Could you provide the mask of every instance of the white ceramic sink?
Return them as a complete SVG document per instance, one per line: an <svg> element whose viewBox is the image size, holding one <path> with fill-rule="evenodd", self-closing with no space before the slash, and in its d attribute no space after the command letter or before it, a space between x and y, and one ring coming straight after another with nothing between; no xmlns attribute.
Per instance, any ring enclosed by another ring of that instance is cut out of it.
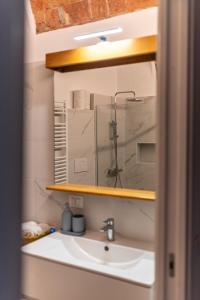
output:
<svg viewBox="0 0 200 300"><path fill-rule="evenodd" d="M112 243L101 242L93 240L82 238L77 239L73 237L71 240L67 239L64 243L66 248L74 258L90 261L92 263L108 265L119 268L127 268L131 266L136 263L143 258L144 258L146 253L142 250L138 250L133 248L116 245Z"/></svg>
<svg viewBox="0 0 200 300"><path fill-rule="evenodd" d="M22 249L23 253L41 258L68 265L70 265L97 272L138 283L148 286L152 286L154 282L154 254L155 253L134 248L118 245L117 243L96 241L82 237L77 237L67 236L57 232L25 246Z"/></svg>

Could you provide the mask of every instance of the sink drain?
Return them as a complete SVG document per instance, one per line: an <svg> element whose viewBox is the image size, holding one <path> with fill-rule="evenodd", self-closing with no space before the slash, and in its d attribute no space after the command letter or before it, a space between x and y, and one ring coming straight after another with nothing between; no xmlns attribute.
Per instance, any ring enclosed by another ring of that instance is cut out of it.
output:
<svg viewBox="0 0 200 300"><path fill-rule="evenodd" d="M107 246L105 246L104 249L105 251L109 251L109 247Z"/></svg>

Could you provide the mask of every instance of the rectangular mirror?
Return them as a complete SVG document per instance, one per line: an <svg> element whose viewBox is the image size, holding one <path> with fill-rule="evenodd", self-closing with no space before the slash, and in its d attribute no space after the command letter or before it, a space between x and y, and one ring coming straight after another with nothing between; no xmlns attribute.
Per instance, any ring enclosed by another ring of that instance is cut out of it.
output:
<svg viewBox="0 0 200 300"><path fill-rule="evenodd" d="M144 190L155 191L156 164L156 65L154 61L93 69L63 73L55 72L54 79L54 143L54 176L55 184L69 183L83 185Z"/></svg>

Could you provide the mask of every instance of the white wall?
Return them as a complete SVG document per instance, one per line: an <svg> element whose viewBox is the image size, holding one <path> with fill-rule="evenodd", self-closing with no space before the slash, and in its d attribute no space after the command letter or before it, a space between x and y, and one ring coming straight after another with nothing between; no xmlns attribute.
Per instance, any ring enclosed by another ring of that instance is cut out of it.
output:
<svg viewBox="0 0 200 300"><path fill-rule="evenodd" d="M53 100L54 96L53 85L53 74L44 68L45 53L82 46L83 44L75 43L73 37L78 34L117 26L122 26L124 30L123 34L111 38L114 39L119 39L156 34L157 30L157 8L149 9L131 14L84 25L42 34L36 35L31 10L27 4L26 31L27 36L26 43L26 58L25 56L26 67L28 71L25 102L25 127L24 150L24 220L33 219L54 224L59 223L63 204L67 198L67 194L63 193L47 193L45 189L46 185L52 182L53 176L52 161L53 163L52 124ZM131 202L118 199L119 203L111 198L87 197L85 204L85 212L88 222L89 227L97 230L101 224L101 221L108 216L113 215L116 219L116 227L118 232L125 236L128 236L140 240L154 242L154 203L138 202ZM61 98L64 94L59 86L55 91L56 97ZM76 78L72 78L74 75L70 75L72 80L70 87L76 88ZM105 87L105 94L111 87L107 85ZM99 69L99 80L102 80L102 75ZM61 74L55 74L55 78L59 78ZM66 87L66 95L69 88Z"/></svg>
<svg viewBox="0 0 200 300"><path fill-rule="evenodd" d="M71 100L71 91L81 89L89 91L92 93L108 96L114 96L115 92L118 91L134 90L137 96L156 96L156 70L154 62L148 62L144 63L130 65L118 66L113 67L96 69L73 72L66 73L54 72L54 97L55 101L62 101Z"/></svg>
<svg viewBox="0 0 200 300"><path fill-rule="evenodd" d="M90 91L90 93L97 93L103 95L113 95L117 89L117 76L116 67L110 67L108 68L104 68L74 72L64 73L54 72L54 97L55 101L65 101L71 98L71 90L77 90L81 89Z"/></svg>
<svg viewBox="0 0 200 300"><path fill-rule="evenodd" d="M156 96L156 88L157 90L156 81L156 71L155 64L154 62L151 62L147 63L143 63L135 64L130 67L130 65L126 65L119 67L119 70L117 74L117 86L119 91L128 90L133 89L136 93L136 95L141 97L144 96Z"/></svg>

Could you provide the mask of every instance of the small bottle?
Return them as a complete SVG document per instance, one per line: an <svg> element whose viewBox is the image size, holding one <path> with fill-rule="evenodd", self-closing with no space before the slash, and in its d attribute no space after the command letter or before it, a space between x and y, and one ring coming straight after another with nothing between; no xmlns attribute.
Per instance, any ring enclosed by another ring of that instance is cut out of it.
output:
<svg viewBox="0 0 200 300"><path fill-rule="evenodd" d="M73 216L72 212L69 207L69 204L67 203L65 203L65 207L62 215L61 226L63 233L66 232L68 232L72 230L72 216Z"/></svg>

